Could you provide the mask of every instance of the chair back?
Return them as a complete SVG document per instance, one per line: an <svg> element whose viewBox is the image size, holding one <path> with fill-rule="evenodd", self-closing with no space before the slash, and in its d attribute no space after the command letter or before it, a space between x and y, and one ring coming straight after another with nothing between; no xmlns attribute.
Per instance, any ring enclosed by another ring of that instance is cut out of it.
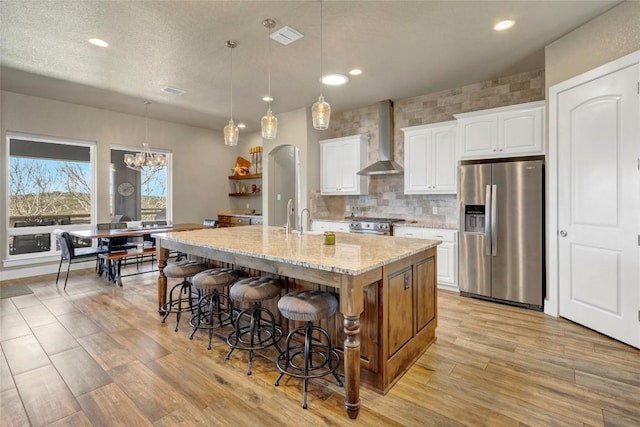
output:
<svg viewBox="0 0 640 427"><path fill-rule="evenodd" d="M219 227L218 226L218 220L210 219L206 219L203 221L203 225L205 226L209 226L215 228Z"/></svg>
<svg viewBox="0 0 640 427"><path fill-rule="evenodd" d="M59 246L60 247L62 259L69 260L69 261L75 258L75 247L72 239L69 233L65 231L59 230L54 230L54 233Z"/></svg>

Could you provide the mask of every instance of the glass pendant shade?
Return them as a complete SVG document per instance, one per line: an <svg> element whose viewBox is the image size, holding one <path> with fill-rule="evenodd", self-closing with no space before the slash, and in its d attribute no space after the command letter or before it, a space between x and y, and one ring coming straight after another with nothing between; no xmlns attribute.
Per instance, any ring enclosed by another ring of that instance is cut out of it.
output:
<svg viewBox="0 0 640 427"><path fill-rule="evenodd" d="M271 108L269 109L266 115L262 118L261 122L262 134L262 138L267 139L276 139L278 119L272 114Z"/></svg>
<svg viewBox="0 0 640 427"><path fill-rule="evenodd" d="M314 129L321 130L325 130L329 127L331 108L329 104L324 101L323 95L320 95L318 101L313 104L312 109L312 120Z"/></svg>
<svg viewBox="0 0 640 427"><path fill-rule="evenodd" d="M225 145L230 146L235 146L238 144L238 140L239 132L238 127L234 124L233 120L230 120L227 126L224 127L224 139Z"/></svg>

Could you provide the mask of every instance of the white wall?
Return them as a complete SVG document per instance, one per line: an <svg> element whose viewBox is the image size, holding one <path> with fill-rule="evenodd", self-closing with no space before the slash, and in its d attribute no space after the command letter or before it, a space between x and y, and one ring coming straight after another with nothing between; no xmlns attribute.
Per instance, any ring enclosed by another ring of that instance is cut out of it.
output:
<svg viewBox="0 0 640 427"><path fill-rule="evenodd" d="M96 142L97 176L97 222L106 222L110 221L109 204L109 179L110 149L112 145L140 147L145 137L145 120L143 111L140 116L131 115L3 91L0 94L0 129L3 139L0 145L2 186L0 200L4 206L6 195L5 185L7 148L6 133L10 131ZM170 150L173 154L173 219L174 223L200 222L205 218L216 216L218 209L229 209L228 184L228 171L235 164L238 148L225 146L220 132L173 123L149 119L149 141L152 149ZM0 257L6 259L6 236L2 233ZM0 266L3 280L16 276ZM3 209L0 213L0 224L4 227L7 222L6 213Z"/></svg>
<svg viewBox="0 0 640 427"><path fill-rule="evenodd" d="M626 1L547 46L545 50L545 79L547 88L563 81L640 49L640 1Z"/></svg>

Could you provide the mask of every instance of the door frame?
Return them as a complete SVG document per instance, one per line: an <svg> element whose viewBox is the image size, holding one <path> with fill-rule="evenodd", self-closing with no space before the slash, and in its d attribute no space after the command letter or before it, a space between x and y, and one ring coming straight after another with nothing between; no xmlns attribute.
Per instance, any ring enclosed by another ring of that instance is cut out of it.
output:
<svg viewBox="0 0 640 427"><path fill-rule="evenodd" d="M640 51L636 51L601 66L557 84L549 88L548 108L549 116L549 122L548 136L549 140L547 162L548 166L547 197L547 225L546 229L547 251L547 292L544 304L544 313L555 317L559 317L559 265L558 212L559 203L558 198L558 125L557 121L558 109L558 94L576 86L596 79L604 75L632 65L640 63Z"/></svg>

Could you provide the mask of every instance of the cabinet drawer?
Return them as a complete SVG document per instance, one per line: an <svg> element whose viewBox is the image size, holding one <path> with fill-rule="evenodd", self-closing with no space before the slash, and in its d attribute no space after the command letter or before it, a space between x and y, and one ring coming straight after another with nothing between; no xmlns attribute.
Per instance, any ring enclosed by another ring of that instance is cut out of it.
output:
<svg viewBox="0 0 640 427"><path fill-rule="evenodd" d="M250 225L252 220L248 217L236 217L232 216L231 218L230 216L230 225L233 226Z"/></svg>
<svg viewBox="0 0 640 427"><path fill-rule="evenodd" d="M322 231L345 232L350 232L349 227L349 223L333 221L323 221L313 220L311 226L311 231Z"/></svg>
<svg viewBox="0 0 640 427"><path fill-rule="evenodd" d="M422 228L422 238L429 239L438 239L444 242L457 242L457 230L436 229Z"/></svg>

